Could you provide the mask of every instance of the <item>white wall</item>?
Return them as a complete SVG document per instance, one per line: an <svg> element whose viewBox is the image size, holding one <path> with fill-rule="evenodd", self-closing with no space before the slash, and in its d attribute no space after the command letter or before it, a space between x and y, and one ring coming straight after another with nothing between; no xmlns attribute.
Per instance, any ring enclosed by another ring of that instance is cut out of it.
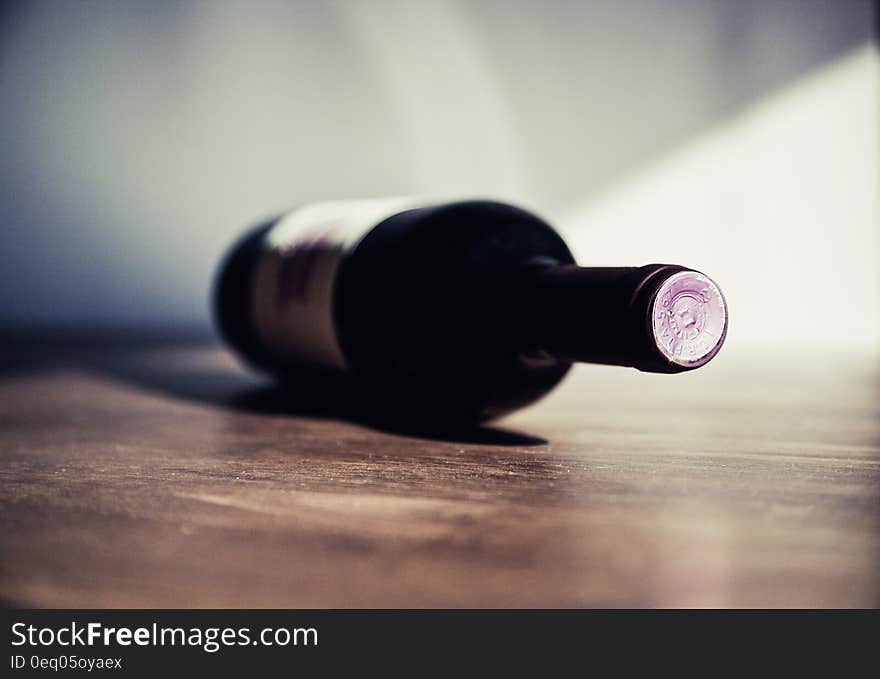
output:
<svg viewBox="0 0 880 679"><path fill-rule="evenodd" d="M667 258L707 269L731 294L732 334L758 342L811 330L802 318L820 300L821 314L846 321L824 322L816 334L824 342L875 341L876 278L876 139L876 59L864 56L875 20L869 0L637 0L600 2L500 0L282 2L76 3L43 0L5 5L0 20L0 229L0 322L208 323L207 293L214 267L224 248L248 223L294 204L327 198L410 193L492 195L527 204L560 221L588 262L625 264ZM831 259L829 287L815 287L780 320L767 307L768 290L784 290L789 304L794 281L808 281L825 254Z"/></svg>

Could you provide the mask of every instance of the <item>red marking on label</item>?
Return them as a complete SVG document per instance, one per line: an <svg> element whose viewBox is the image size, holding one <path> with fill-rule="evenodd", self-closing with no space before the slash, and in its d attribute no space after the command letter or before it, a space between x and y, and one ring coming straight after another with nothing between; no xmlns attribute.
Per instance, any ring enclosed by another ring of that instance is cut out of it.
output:
<svg viewBox="0 0 880 679"><path fill-rule="evenodd" d="M313 241L302 243L297 245L285 254L281 267L279 289L279 302L283 304L295 301L303 302L308 298L309 286L317 259L328 243L328 239L323 236Z"/></svg>

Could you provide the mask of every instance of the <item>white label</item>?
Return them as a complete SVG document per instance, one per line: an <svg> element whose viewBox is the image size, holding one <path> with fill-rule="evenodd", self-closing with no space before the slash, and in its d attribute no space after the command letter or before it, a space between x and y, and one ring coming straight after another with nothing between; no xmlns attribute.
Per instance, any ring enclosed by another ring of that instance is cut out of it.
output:
<svg viewBox="0 0 880 679"><path fill-rule="evenodd" d="M253 322L259 335L269 350L280 358L345 370L348 366L337 336L333 315L333 297L337 273L342 259L372 228L391 215L416 206L414 199L396 198L318 203L295 210L281 218L266 235L265 247L256 266L252 291Z"/></svg>

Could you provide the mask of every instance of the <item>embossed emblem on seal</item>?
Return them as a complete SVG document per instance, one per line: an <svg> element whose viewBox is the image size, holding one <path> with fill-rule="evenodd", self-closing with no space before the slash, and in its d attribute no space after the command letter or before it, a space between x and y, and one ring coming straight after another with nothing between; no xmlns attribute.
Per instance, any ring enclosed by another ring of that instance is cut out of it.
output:
<svg viewBox="0 0 880 679"><path fill-rule="evenodd" d="M652 326L655 343L662 354L671 362L685 367L695 367L706 363L716 354L724 340L727 328L727 306L717 285L703 274L693 271L683 271L669 277L661 286L655 297L652 310Z"/></svg>

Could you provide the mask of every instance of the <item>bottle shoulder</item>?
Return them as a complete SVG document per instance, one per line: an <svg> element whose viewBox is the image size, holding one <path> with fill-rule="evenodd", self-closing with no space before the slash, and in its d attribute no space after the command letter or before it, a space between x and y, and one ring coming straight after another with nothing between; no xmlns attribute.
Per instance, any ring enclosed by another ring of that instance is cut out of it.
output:
<svg viewBox="0 0 880 679"><path fill-rule="evenodd" d="M569 366L565 363L537 366L522 360L522 347L511 328L516 325L518 285L530 261L538 259L569 263L574 260L562 237L544 221L521 208L489 201L469 201L406 210L386 219L365 236L347 257L337 278L334 304L337 332L352 369L370 381L398 384L394 392L431 395L429 402L459 403L471 411L494 415L538 398L560 380Z"/></svg>

